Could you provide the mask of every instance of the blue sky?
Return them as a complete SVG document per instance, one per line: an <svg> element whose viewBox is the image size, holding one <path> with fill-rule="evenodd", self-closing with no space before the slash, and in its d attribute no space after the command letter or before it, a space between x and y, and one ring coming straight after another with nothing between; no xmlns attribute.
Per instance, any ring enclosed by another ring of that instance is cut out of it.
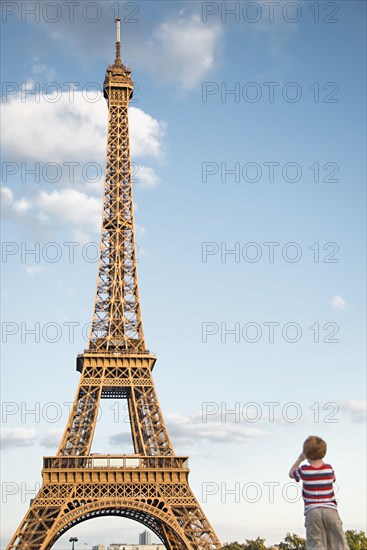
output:
<svg viewBox="0 0 367 550"><path fill-rule="evenodd" d="M28 507L29 492L40 479L41 457L55 453L78 382L74 359L86 346L87 324L91 321L97 266L94 260L99 236L107 114L106 102L100 95L106 67L114 59L114 18L118 8L123 19L123 59L132 68L136 91L130 114L141 301L147 346L159 356L153 375L177 454L190 455L191 485L222 542L262 536L269 544L279 542L288 531L303 534L302 504L286 474L307 436L316 432L330 444L327 458L337 470L339 509L346 529L365 529L365 341L365 21L365 2L283 2L270 5L260 2L76 2L73 11L62 2L3 2L2 7L2 78L3 82L2 187L2 529L1 548L5 545ZM130 452L124 434L128 431L123 406L104 401L94 443L94 452ZM129 521L117 519L93 521L70 531L89 545L124 540L134 542L141 527ZM62 539L54 548L64 548Z"/></svg>

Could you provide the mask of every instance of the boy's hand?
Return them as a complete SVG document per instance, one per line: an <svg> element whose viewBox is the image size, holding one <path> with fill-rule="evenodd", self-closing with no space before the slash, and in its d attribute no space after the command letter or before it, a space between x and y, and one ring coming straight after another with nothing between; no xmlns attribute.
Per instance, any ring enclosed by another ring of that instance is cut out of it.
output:
<svg viewBox="0 0 367 550"><path fill-rule="evenodd" d="M303 460L307 459L306 458L305 454L302 452L299 456L297 460L293 465L290 470L289 475L289 477L293 479L294 478L293 473L296 469L297 470Z"/></svg>

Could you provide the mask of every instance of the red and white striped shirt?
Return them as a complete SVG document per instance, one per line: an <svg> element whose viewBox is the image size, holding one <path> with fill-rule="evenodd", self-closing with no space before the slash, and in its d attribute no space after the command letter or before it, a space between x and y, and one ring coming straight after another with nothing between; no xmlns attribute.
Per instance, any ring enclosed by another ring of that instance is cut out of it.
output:
<svg viewBox="0 0 367 550"><path fill-rule="evenodd" d="M301 479L303 481L302 494L305 506L305 514L313 508L322 507L336 509L337 505L333 488L333 484L336 480L334 471L331 465L327 464L323 464L322 466L317 468L310 465L303 465L292 473L294 478L298 483Z"/></svg>

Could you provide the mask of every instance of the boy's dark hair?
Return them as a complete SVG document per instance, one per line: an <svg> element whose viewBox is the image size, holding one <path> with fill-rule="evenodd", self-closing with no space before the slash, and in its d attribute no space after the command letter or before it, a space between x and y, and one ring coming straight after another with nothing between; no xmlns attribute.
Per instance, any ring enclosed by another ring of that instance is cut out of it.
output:
<svg viewBox="0 0 367 550"><path fill-rule="evenodd" d="M327 449L327 445L325 441L321 438L317 436L309 436L305 441L303 447L303 451L307 459L314 460L318 460L323 458L326 454Z"/></svg>

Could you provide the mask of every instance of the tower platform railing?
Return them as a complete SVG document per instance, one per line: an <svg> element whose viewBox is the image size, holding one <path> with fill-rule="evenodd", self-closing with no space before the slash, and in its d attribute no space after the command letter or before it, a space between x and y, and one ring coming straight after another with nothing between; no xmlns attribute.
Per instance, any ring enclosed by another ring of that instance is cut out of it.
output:
<svg viewBox="0 0 367 550"><path fill-rule="evenodd" d="M150 456L128 455L101 455L78 456L56 456L43 458L43 471L47 470L74 469L110 469L114 468L133 469L137 468L142 469L188 469L188 457L170 456Z"/></svg>

